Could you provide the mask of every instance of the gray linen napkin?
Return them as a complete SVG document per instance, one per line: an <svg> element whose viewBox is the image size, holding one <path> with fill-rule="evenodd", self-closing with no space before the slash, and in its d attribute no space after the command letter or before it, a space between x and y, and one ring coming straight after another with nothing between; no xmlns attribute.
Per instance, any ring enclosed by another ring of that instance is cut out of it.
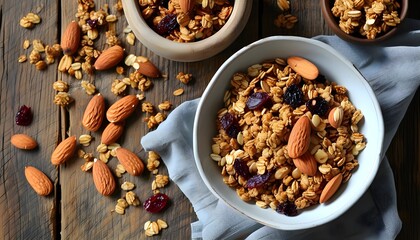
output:
<svg viewBox="0 0 420 240"><path fill-rule="evenodd" d="M239 238L256 239L394 239L400 231L402 225L397 212L396 194L393 175L387 159L383 160L377 175L369 189L358 201L355 205L340 217L327 224L307 230L291 231L283 231L263 226L233 211L209 191L200 177L194 161L192 146L192 134L195 113L199 99L183 103L177 107L159 127L142 138L141 143L146 151L152 150L158 152L168 169L170 178L175 182L191 202L198 217L199 221L192 224L192 239L235 239ZM335 36L320 36L315 38L330 45L351 61L368 81L372 87L379 101L384 118L385 128L384 151L387 149L420 83L420 29L420 21L407 19L400 28L398 35L388 41L376 46L364 46L352 44L341 40Z"/></svg>

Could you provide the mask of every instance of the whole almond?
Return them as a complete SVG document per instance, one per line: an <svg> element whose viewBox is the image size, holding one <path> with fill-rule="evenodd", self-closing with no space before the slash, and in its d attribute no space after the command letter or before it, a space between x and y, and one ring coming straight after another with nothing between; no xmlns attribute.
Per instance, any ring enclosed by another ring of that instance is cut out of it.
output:
<svg viewBox="0 0 420 240"><path fill-rule="evenodd" d="M98 70L105 70L111 68L115 66L123 59L124 55L124 50L120 45L115 45L103 51L97 59L94 64L95 69Z"/></svg>
<svg viewBox="0 0 420 240"><path fill-rule="evenodd" d="M195 0L179 0L179 5L182 12L187 13L191 11L194 6Z"/></svg>
<svg viewBox="0 0 420 240"><path fill-rule="evenodd" d="M120 99L110 106L106 113L106 116L109 122L118 122L122 121L131 115L134 111L139 102L139 99L134 95L128 95Z"/></svg>
<svg viewBox="0 0 420 240"><path fill-rule="evenodd" d="M146 58L141 58L141 60L139 60L135 63L133 65L136 69L137 67L137 72L141 73L143 75L148 76L146 77L156 78L161 76L161 74L158 68L151 62Z"/></svg>
<svg viewBox="0 0 420 240"><path fill-rule="evenodd" d="M116 154L116 156L119 161L130 175L136 176L140 175L143 171L144 169L144 165L140 158L135 154L129 150L121 147L115 150Z"/></svg>
<svg viewBox="0 0 420 240"><path fill-rule="evenodd" d="M115 190L116 186L115 180L108 166L103 162L102 161L95 158L92 170L93 180L96 188L99 193L103 195L108 196L112 194Z"/></svg>
<svg viewBox="0 0 420 240"><path fill-rule="evenodd" d="M330 180L325 186L321 193L319 201L321 203L323 203L327 201L333 196L340 186L342 181L342 175L343 174L339 173Z"/></svg>
<svg viewBox="0 0 420 240"><path fill-rule="evenodd" d="M305 115L301 117L300 117L298 121L296 122L291 131L288 141L287 149L288 151L288 155L292 158L296 158L301 156L308 150L310 142L311 128L311 124L309 118Z"/></svg>
<svg viewBox="0 0 420 240"><path fill-rule="evenodd" d="M293 162L302 174L303 173L307 174L309 176L313 176L316 174L317 170L317 162L314 156L308 151L301 156L293 159Z"/></svg>
<svg viewBox="0 0 420 240"><path fill-rule="evenodd" d="M311 62L301 57L293 56L295 57L288 57L287 62L293 70L304 78L309 80L313 80L317 78L319 74L319 71L317 67Z"/></svg>
<svg viewBox="0 0 420 240"><path fill-rule="evenodd" d="M51 180L41 171L34 167L30 166L26 166L25 169L25 176L28 182L32 188L33 188L36 193L42 196L46 196L50 194L51 193L53 189L53 185Z"/></svg>
<svg viewBox="0 0 420 240"><path fill-rule="evenodd" d="M101 127L104 117L105 109L105 101L103 96L100 93L92 97L85 110L82 121L82 124L86 130L95 132L96 131Z"/></svg>
<svg viewBox="0 0 420 240"><path fill-rule="evenodd" d="M76 140L76 136L70 136L63 141L56 147L51 156L51 163L54 165L58 165L63 163L70 159L74 154L76 149L77 142Z"/></svg>
<svg viewBox="0 0 420 240"><path fill-rule="evenodd" d="M62 36L61 45L62 50L65 55L73 55L78 49L80 44L81 30L77 22L73 21L67 26L67 27Z"/></svg>
<svg viewBox="0 0 420 240"><path fill-rule="evenodd" d="M344 115L344 111L342 107L340 106L332 109L329 114L328 119L329 122L332 127L337 128L341 126Z"/></svg>
<svg viewBox="0 0 420 240"><path fill-rule="evenodd" d="M16 134L11 137L11 144L17 148L25 150L30 150L35 149L38 145L36 141L31 137L25 134Z"/></svg>
<svg viewBox="0 0 420 240"><path fill-rule="evenodd" d="M110 122L104 130L102 134L101 141L101 143L108 145L109 145L116 142L121 135L123 134L124 128L124 123L122 122L114 122L116 123Z"/></svg>

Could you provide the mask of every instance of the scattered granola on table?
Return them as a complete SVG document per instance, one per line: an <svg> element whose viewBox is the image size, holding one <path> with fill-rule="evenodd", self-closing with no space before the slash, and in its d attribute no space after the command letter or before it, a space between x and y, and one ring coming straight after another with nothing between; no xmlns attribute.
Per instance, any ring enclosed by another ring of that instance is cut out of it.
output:
<svg viewBox="0 0 420 240"><path fill-rule="evenodd" d="M302 58L294 57L287 60L279 58L250 66L246 72L235 73L231 80L231 87L226 93L224 99L225 106L218 111L217 122L218 134L213 138L212 153L210 157L220 166L223 180L228 186L235 188L238 195L243 201L254 201L256 205L262 208L271 208L280 213L291 216L298 214L298 210L327 201L335 191L326 193L328 183L339 185L349 180L353 170L358 166L357 155L366 147L365 136L358 131L358 124L364 115L350 101L346 88L331 81L320 74L310 75L311 80L303 77L306 73L297 67L295 72L287 62L296 61L293 65L304 63L305 68L317 66Z"/></svg>

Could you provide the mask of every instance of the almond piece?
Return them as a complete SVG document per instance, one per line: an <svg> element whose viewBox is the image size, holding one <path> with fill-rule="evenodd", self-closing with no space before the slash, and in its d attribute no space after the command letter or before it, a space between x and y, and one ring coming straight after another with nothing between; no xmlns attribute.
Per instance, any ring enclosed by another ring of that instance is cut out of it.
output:
<svg viewBox="0 0 420 240"><path fill-rule="evenodd" d="M62 36L61 45L62 50L65 55L73 55L78 49L80 44L81 30L77 22L73 21L67 26L67 27Z"/></svg>
<svg viewBox="0 0 420 240"><path fill-rule="evenodd" d="M144 75L148 77L155 78L162 76L159 70L149 59L145 57L139 56L136 61L133 65L134 68L138 70L136 71Z"/></svg>
<svg viewBox="0 0 420 240"><path fill-rule="evenodd" d="M140 158L132 152L130 150L123 148L120 147L115 150L116 154L116 156L119 161L130 175L136 176L140 175L143 171L144 169L144 165Z"/></svg>
<svg viewBox="0 0 420 240"><path fill-rule="evenodd" d="M343 174L339 173L330 180L325 186L321 193L319 201L321 203L323 203L327 201L333 196L340 186L342 181L342 175Z"/></svg>
<svg viewBox="0 0 420 240"><path fill-rule="evenodd" d="M332 127L337 128L341 126L344 115L344 111L342 107L340 106L332 109L329 114L328 119L329 122Z"/></svg>
<svg viewBox="0 0 420 240"><path fill-rule="evenodd" d="M95 158L92 170L93 180L96 188L99 193L105 196L108 196L112 194L115 190L116 186L115 180L108 166L103 162L102 161Z"/></svg>
<svg viewBox="0 0 420 240"><path fill-rule="evenodd" d="M52 191L53 189L53 185L51 180L41 171L34 167L30 166L26 166L25 169L25 176L27 180L30 185L38 195L45 196L49 195Z"/></svg>
<svg viewBox="0 0 420 240"><path fill-rule="evenodd" d="M109 69L115 66L123 59L124 55L124 50L121 46L117 45L115 45L103 51L97 59L94 64L94 68L97 70L104 70Z"/></svg>
<svg viewBox="0 0 420 240"><path fill-rule="evenodd" d="M11 144L17 148L25 150L30 150L35 149L38 145L36 141L31 137L25 134L16 134L11 137Z"/></svg>
<svg viewBox="0 0 420 240"><path fill-rule="evenodd" d="M288 151L288 155L292 158L296 158L301 156L308 150L310 142L311 128L311 124L309 118L305 115L299 118L299 119L293 127L290 134L288 141L287 149Z"/></svg>
<svg viewBox="0 0 420 240"><path fill-rule="evenodd" d="M288 57L287 62L293 70L304 78L309 80L313 80L317 78L319 74L319 71L317 67L311 62L306 59L299 57L296 56L292 57Z"/></svg>
<svg viewBox="0 0 420 240"><path fill-rule="evenodd" d="M309 152L311 151L307 151L306 153L299 157L293 159L293 162L302 174L303 173L307 174L309 176L313 176L316 174L317 170L317 162L313 155Z"/></svg>
<svg viewBox="0 0 420 240"><path fill-rule="evenodd" d="M187 13L191 11L191 10L194 6L195 0L179 0L179 5L182 12Z"/></svg>
<svg viewBox="0 0 420 240"><path fill-rule="evenodd" d="M101 143L108 145L109 145L116 142L121 135L123 134L124 128L124 123L122 122L118 122L114 123L110 122L104 130L102 134L101 141Z"/></svg>
<svg viewBox="0 0 420 240"><path fill-rule="evenodd" d="M125 119L131 115L134 111L139 102L138 98L134 95L128 95L120 99L110 106L106 113L106 116L109 122L119 122Z"/></svg>
<svg viewBox="0 0 420 240"><path fill-rule="evenodd" d="M77 141L76 140L76 136L70 136L63 141L56 147L51 156L51 163L54 165L58 165L63 163L70 159L74 154L75 153Z"/></svg>
<svg viewBox="0 0 420 240"><path fill-rule="evenodd" d="M92 97L85 110L82 121L82 124L86 130L95 132L96 131L101 127L104 117L105 109L105 101L103 96L100 93Z"/></svg>

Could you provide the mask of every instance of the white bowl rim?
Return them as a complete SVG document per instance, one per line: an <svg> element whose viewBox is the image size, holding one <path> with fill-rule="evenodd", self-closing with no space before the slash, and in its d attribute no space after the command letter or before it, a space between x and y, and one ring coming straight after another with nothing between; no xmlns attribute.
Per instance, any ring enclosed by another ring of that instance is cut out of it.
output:
<svg viewBox="0 0 420 240"><path fill-rule="evenodd" d="M349 60L348 60L340 53L329 45L319 40L296 36L273 36L261 39L246 46L239 50L225 61L216 72L212 78L199 101L195 117L193 129L193 150L195 162L200 175L205 184L212 194L229 206L241 214L262 224L271 227L283 230L299 230L316 227L331 221L339 217L357 202L367 190L370 186L376 175L382 159L384 155L383 149L384 133L384 126L382 112L376 96L368 82ZM203 110L204 99L211 93L217 79L227 67L228 68L232 61L252 48L265 43L278 40L297 41L312 44L332 53L344 63L351 67L355 74L365 80L361 82L369 93L374 107L377 114L378 132L379 139L376 147L380 148L379 151L379 161L375 162L374 169L372 169L373 174L369 175L365 182L369 184L364 185L362 191L358 191L358 192L351 201L351 203L330 215L315 223L310 224L292 225L283 224L273 225L259 221L251 216L247 215L235 206L218 194L216 190L212 186L204 171L199 158L200 155L197 148L198 143L197 136L198 127L200 120L200 114Z"/></svg>

